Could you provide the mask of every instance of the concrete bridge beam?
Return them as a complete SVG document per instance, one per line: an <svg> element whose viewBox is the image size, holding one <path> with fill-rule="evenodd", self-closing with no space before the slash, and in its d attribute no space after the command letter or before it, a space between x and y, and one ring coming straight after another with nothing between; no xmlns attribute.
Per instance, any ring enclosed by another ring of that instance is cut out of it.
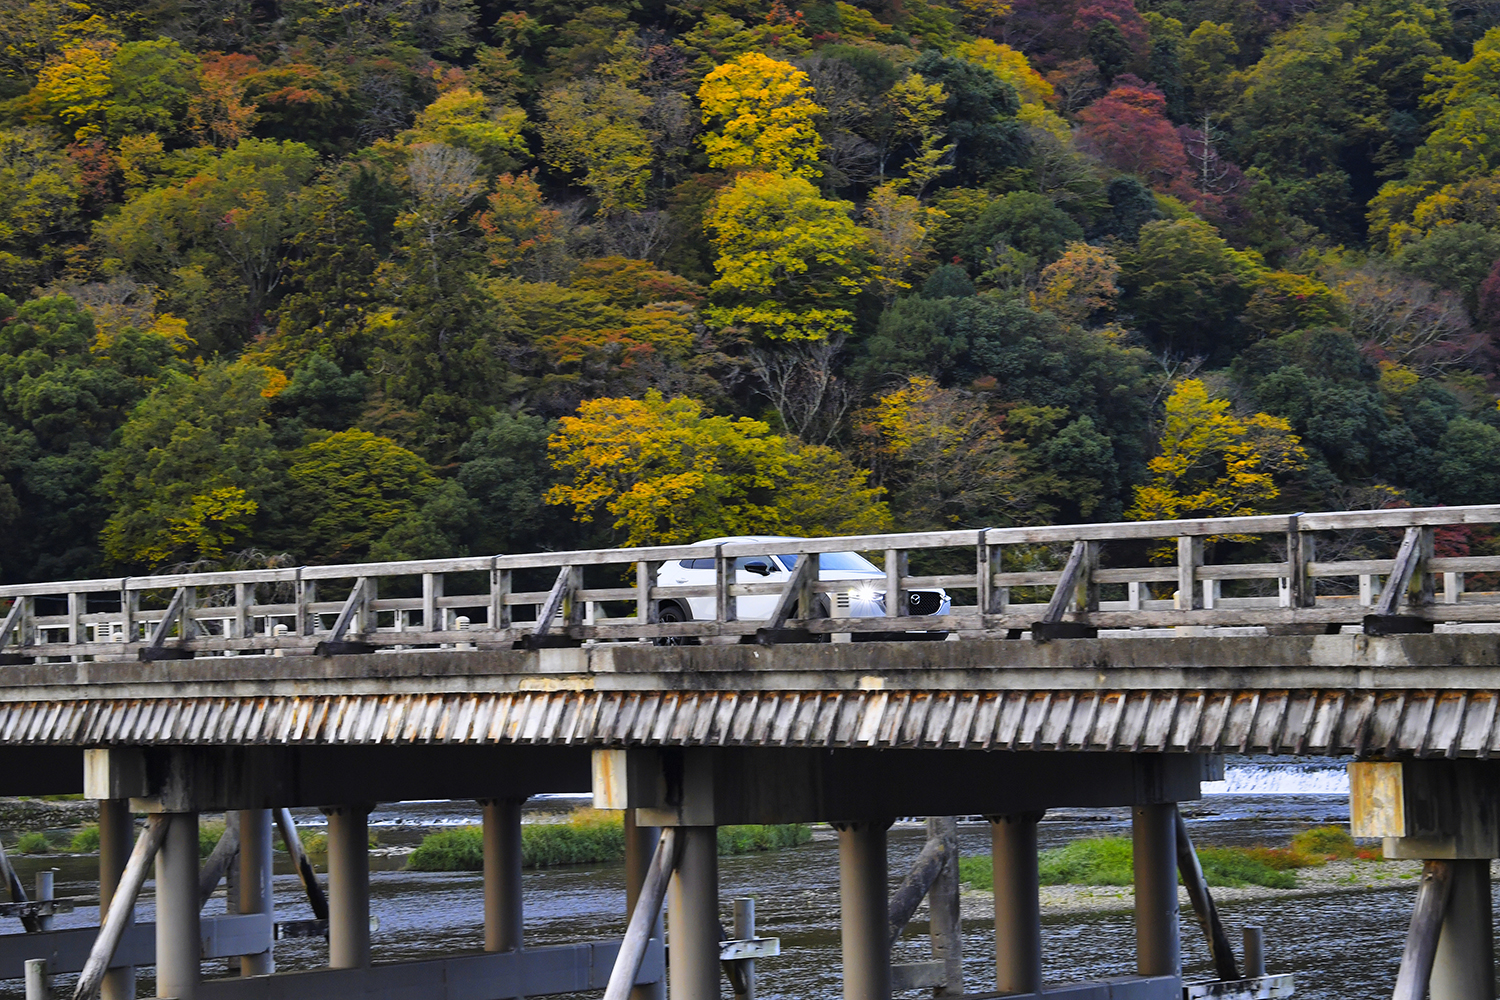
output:
<svg viewBox="0 0 1500 1000"><path fill-rule="evenodd" d="M683 838L682 856L669 884L668 899L669 967L670 995L673 1000L720 1000L720 968L717 848L717 828L710 826L680 827L678 835Z"/></svg>
<svg viewBox="0 0 1500 1000"><path fill-rule="evenodd" d="M369 917L368 816L371 807L357 804L327 807L322 810L328 818L329 965L333 968L360 968L370 965L371 957Z"/></svg>
<svg viewBox="0 0 1500 1000"><path fill-rule="evenodd" d="M1176 829L1177 807L1175 803L1134 806L1132 827L1137 953L1137 973L1143 976L1179 975L1181 966L1176 854Z"/></svg>
<svg viewBox="0 0 1500 1000"><path fill-rule="evenodd" d="M1028 993L1040 991L1042 982L1037 826L1041 811L991 818L997 992L1006 993Z"/></svg>
<svg viewBox="0 0 1500 1000"><path fill-rule="evenodd" d="M890 821L835 823L839 838L841 925L844 1000L890 1000L892 989L890 956L887 872L887 833Z"/></svg>
<svg viewBox="0 0 1500 1000"><path fill-rule="evenodd" d="M200 983L200 924L198 815L195 811L169 814L166 834L155 860L156 892L156 959L157 997L196 1000Z"/></svg>

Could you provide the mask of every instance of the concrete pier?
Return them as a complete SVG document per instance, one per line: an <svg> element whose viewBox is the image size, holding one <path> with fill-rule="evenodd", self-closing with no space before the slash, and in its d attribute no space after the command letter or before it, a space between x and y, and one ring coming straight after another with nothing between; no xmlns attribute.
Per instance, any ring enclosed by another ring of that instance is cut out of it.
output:
<svg viewBox="0 0 1500 1000"><path fill-rule="evenodd" d="M361 968L369 965L371 957L369 920L368 807L360 804L324 808L328 821L329 966L333 968Z"/></svg>
<svg viewBox="0 0 1500 1000"><path fill-rule="evenodd" d="M523 944L521 809L524 800L509 798L483 801L483 855L485 950L493 952L519 951Z"/></svg>
<svg viewBox="0 0 1500 1000"><path fill-rule="evenodd" d="M1133 856L1137 953L1137 973L1144 976L1180 974L1180 931L1177 886L1176 848L1176 803L1134 806L1133 811Z"/></svg>
<svg viewBox="0 0 1500 1000"><path fill-rule="evenodd" d="M167 832L155 862L156 892L156 961L157 997L196 1000L200 979L200 923L198 813L169 813Z"/></svg>
<svg viewBox="0 0 1500 1000"><path fill-rule="evenodd" d="M624 817L627 913L633 912L637 902L660 837L660 829L655 827L643 827L636 824L633 809L625 809ZM666 982L658 982L633 987L630 993L630 1000L666 1000ZM651 936L658 940L663 939L663 923L658 912Z"/></svg>
<svg viewBox="0 0 1500 1000"><path fill-rule="evenodd" d="M127 799L103 799L99 801L100 867L100 921L102 925L118 886L133 847L134 821ZM102 1000L136 1000L135 970L129 966L106 971L100 993Z"/></svg>
<svg viewBox="0 0 1500 1000"><path fill-rule="evenodd" d="M1448 862L1453 866L1453 883L1439 938L1429 986L1430 1000L1494 1000L1493 924L1490 867L1490 859L1465 859Z"/></svg>
<svg viewBox="0 0 1500 1000"><path fill-rule="evenodd" d="M273 826L271 809L248 809L239 811L239 834L240 838L238 892L238 911L243 914L258 913L271 914L274 920L273 867ZM275 971L274 951L268 947L264 952L239 956L241 976L269 975Z"/></svg>
<svg viewBox="0 0 1500 1000"><path fill-rule="evenodd" d="M1042 814L1037 811L991 818L996 956L996 990L1003 993L1029 993L1041 989L1041 949L1037 839L1037 824Z"/></svg>
<svg viewBox="0 0 1500 1000"><path fill-rule="evenodd" d="M716 827L691 826L678 829L684 841L680 863L671 880L668 895L669 976L671 1000L720 1000L720 989L717 836Z"/></svg>
<svg viewBox="0 0 1500 1000"><path fill-rule="evenodd" d="M890 958L887 871L887 832L889 821L836 824L839 839L841 926L844 1000L890 1000L892 989Z"/></svg>

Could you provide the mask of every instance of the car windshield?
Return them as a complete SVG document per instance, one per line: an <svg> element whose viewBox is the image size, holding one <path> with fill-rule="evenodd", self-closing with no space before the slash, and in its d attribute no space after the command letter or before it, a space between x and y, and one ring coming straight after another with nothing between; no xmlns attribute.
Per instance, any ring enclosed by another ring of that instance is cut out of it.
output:
<svg viewBox="0 0 1500 1000"><path fill-rule="evenodd" d="M819 562L819 571L855 571L863 573L882 572L865 558L853 552L820 553ZM794 569L798 558L797 554L778 554L777 558L789 569Z"/></svg>

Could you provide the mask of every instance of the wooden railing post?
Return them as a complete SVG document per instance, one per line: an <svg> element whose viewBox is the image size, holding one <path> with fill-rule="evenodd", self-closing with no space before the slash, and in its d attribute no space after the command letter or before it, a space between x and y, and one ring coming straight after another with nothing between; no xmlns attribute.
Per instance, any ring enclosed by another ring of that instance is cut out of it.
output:
<svg viewBox="0 0 1500 1000"><path fill-rule="evenodd" d="M1178 537L1178 591L1177 604L1179 610L1194 610L1201 609L1203 605L1201 592L1198 586L1198 577L1197 572L1203 561L1203 539L1199 536L1182 535Z"/></svg>
<svg viewBox="0 0 1500 1000"><path fill-rule="evenodd" d="M1417 606L1429 606L1436 603L1435 577L1429 568L1435 555L1435 528L1426 526L1419 529L1420 533L1418 543L1418 560L1415 570L1410 603Z"/></svg>
<svg viewBox="0 0 1500 1000"><path fill-rule="evenodd" d="M303 579L299 567L296 583L296 613L295 628L298 636L309 636L314 634L318 625L318 616L312 612L311 606L317 599L317 581Z"/></svg>
<svg viewBox="0 0 1500 1000"><path fill-rule="evenodd" d="M885 555L885 573L886 577L885 612L888 617L898 617L906 614L906 606L902 589L902 581L908 575L909 557L907 550L887 549Z"/></svg>
<svg viewBox="0 0 1500 1000"><path fill-rule="evenodd" d="M446 623L442 621L441 610L438 606L438 598L442 597L444 579L441 574L424 573L422 579L423 591L422 596L423 630L429 632L444 632Z"/></svg>
<svg viewBox="0 0 1500 1000"><path fill-rule="evenodd" d="M734 568L735 560L724 555L722 545L716 545L714 553L715 579L715 619L720 622L731 622L736 620L736 600L730 595L730 588L735 582L737 575Z"/></svg>
<svg viewBox="0 0 1500 1000"><path fill-rule="evenodd" d="M1004 614L1008 602L1008 588L994 586L994 576L1002 569L1002 546L989 543L987 529L980 532L976 554L978 607L981 615L996 614Z"/></svg>
<svg viewBox="0 0 1500 1000"><path fill-rule="evenodd" d="M512 591L512 571L496 567L491 568L489 625L493 629L509 629L512 625L510 606L506 601Z"/></svg>
<svg viewBox="0 0 1500 1000"><path fill-rule="evenodd" d="M823 616L818 613L816 588L820 579L820 558L818 553L804 553L799 558L807 561L808 569L802 577L798 597L798 614L804 621Z"/></svg>
<svg viewBox="0 0 1500 1000"><path fill-rule="evenodd" d="M1290 604L1292 608L1310 608L1316 605L1316 585L1308 570L1309 564L1316 560L1316 542L1313 533L1300 529L1300 515L1290 515L1287 533L1287 554L1289 578Z"/></svg>
<svg viewBox="0 0 1500 1000"><path fill-rule="evenodd" d="M644 626L656 623L656 610L652 597L652 590L655 575L661 563L657 561L637 561L635 565L636 579L636 620L638 625Z"/></svg>

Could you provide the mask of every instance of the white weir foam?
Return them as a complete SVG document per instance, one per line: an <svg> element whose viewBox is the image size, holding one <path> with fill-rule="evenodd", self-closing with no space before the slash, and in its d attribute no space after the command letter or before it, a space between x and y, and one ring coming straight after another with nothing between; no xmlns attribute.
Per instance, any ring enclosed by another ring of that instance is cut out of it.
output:
<svg viewBox="0 0 1500 1000"><path fill-rule="evenodd" d="M1350 792L1347 772L1342 764L1326 763L1290 763L1227 763L1224 781L1203 782L1201 788L1202 794L1263 795L1346 795Z"/></svg>

